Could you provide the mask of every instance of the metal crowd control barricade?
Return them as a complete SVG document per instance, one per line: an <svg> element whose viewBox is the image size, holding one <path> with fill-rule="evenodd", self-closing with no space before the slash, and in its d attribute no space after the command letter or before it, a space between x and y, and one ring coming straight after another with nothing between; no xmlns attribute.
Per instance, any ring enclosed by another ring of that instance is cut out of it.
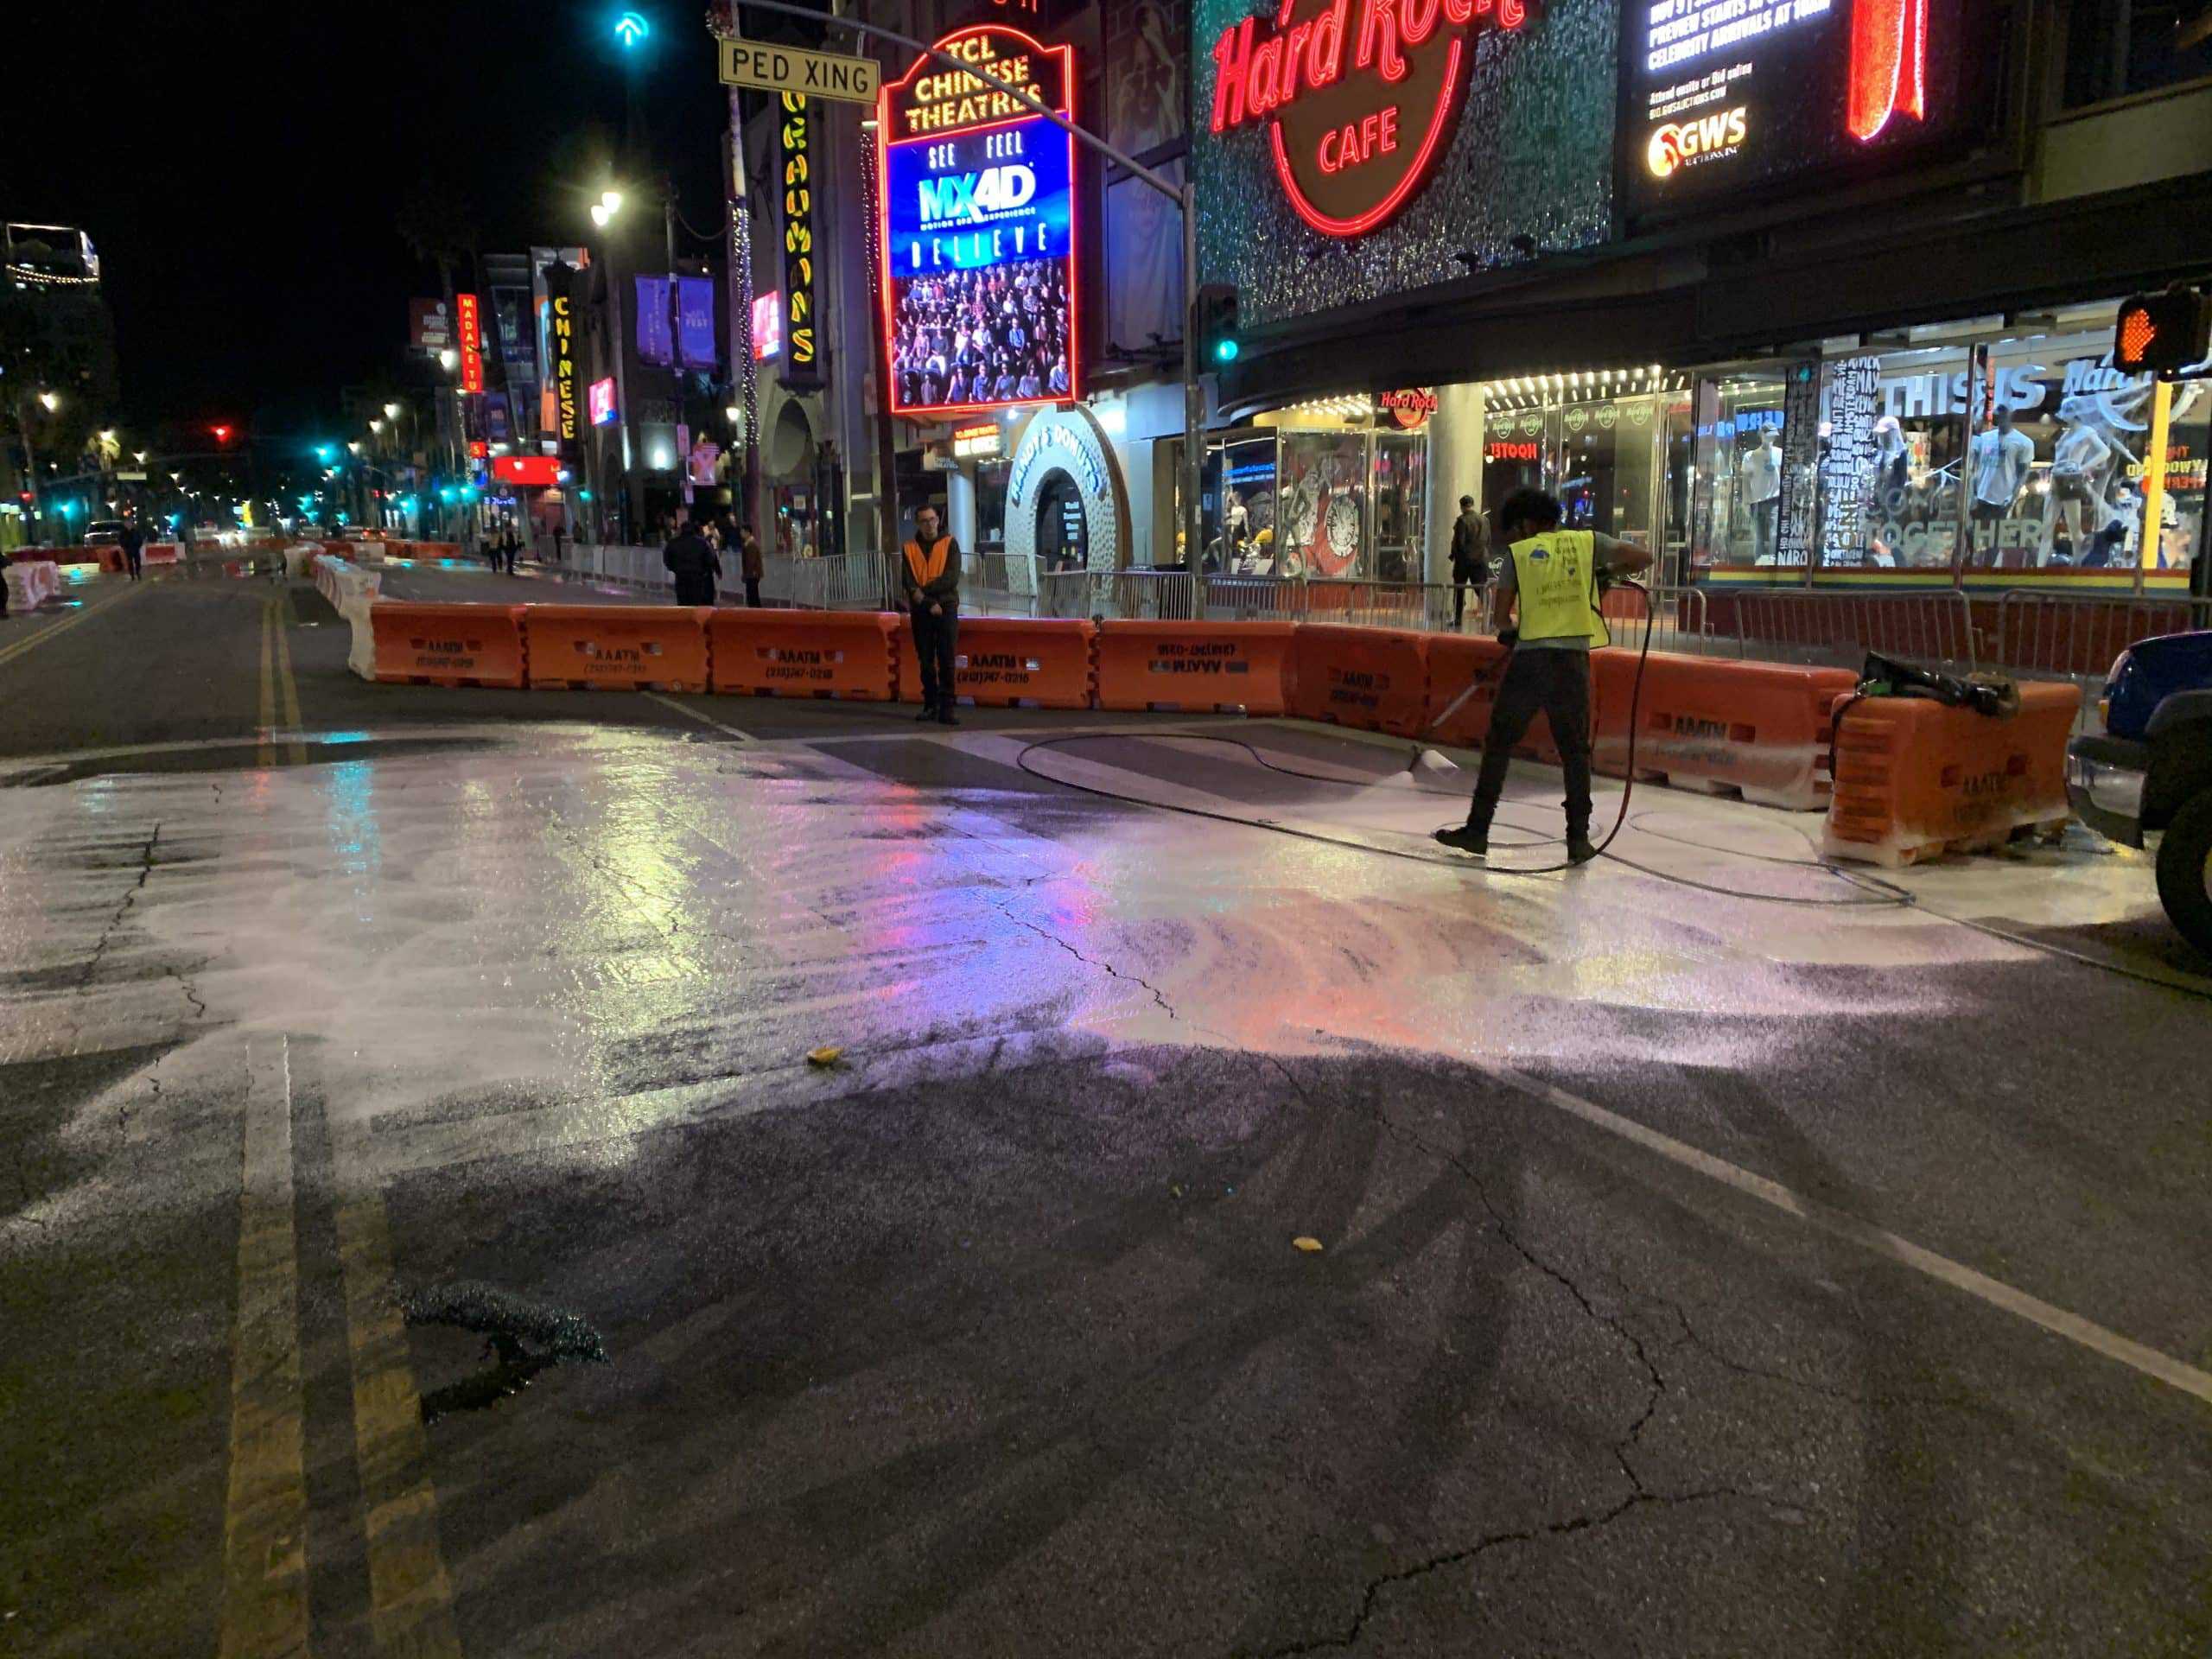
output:
<svg viewBox="0 0 2212 1659"><path fill-rule="evenodd" d="M1299 620L1306 613L1304 579L1290 576L1245 575L1207 575L1204 600L1205 620Z"/></svg>
<svg viewBox="0 0 2212 1659"><path fill-rule="evenodd" d="M1649 586L1651 650L1689 655L1719 655L1719 643L1710 634L1707 594L1700 588L1653 584ZM1640 647L1643 644L1646 609L1644 598L1624 586L1608 590L1601 602L1602 612L1617 645ZM1730 641L1726 654L1737 657L1742 652ZM1483 615L1490 615L1486 601Z"/></svg>
<svg viewBox="0 0 2212 1659"><path fill-rule="evenodd" d="M2015 589L2004 594L1999 601L1995 658L1999 665L2018 677L2070 680L2095 695L2119 654L2134 641L2158 635L2212 627L2212 597L2175 595L2078 595Z"/></svg>
<svg viewBox="0 0 2212 1659"><path fill-rule="evenodd" d="M1722 631L1734 640L1738 657L1782 663L1857 668L1870 651L1961 672L1974 670L1979 660L1968 598L1957 588L1915 593L1868 594L1801 588L1783 590L1738 590L1721 596Z"/></svg>

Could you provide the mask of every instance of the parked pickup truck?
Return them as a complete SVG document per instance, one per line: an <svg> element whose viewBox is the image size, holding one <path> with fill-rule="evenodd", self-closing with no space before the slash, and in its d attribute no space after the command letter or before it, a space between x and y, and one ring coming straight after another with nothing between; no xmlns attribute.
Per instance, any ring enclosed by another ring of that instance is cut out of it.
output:
<svg viewBox="0 0 2212 1659"><path fill-rule="evenodd" d="M2099 708L2104 731L2075 738L2069 747L2068 788L2075 816L2109 839L2141 848L2149 834L2163 832L2156 864L2159 897L2176 927L2196 949L2212 957L2212 629L2145 639L2130 645L2113 664Z"/></svg>

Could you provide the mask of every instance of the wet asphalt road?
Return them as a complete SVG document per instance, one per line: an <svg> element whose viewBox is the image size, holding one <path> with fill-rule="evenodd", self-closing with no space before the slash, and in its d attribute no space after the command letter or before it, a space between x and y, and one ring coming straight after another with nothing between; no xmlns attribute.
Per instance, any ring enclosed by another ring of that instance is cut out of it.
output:
<svg viewBox="0 0 2212 1659"><path fill-rule="evenodd" d="M1383 785L1397 752L1291 724L978 712L950 739L894 709L365 686L344 673L342 628L314 593L207 569L0 626L0 1650L41 1654L2203 1654L2212 1641L2212 1326L2207 983L2158 925L2141 860L2077 849L1913 875L1914 907L1807 867L1802 819L1652 791L1609 861L1569 876L1476 877L1423 848L1455 803ZM1554 831L1550 780L1529 771L1509 816L1529 841ZM427 571L390 585L439 599L493 590L488 575Z"/></svg>

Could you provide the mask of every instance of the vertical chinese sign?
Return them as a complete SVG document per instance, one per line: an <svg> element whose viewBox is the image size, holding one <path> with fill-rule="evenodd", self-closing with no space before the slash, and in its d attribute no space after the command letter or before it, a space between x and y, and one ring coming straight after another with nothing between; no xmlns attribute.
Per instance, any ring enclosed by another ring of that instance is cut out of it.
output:
<svg viewBox="0 0 2212 1659"><path fill-rule="evenodd" d="M544 267L544 278L548 298L548 342L556 431L562 444L573 444L578 437L576 308L575 289L577 272L565 263L556 263Z"/></svg>
<svg viewBox="0 0 2212 1659"><path fill-rule="evenodd" d="M814 251L816 227L812 185L815 157L814 124L806 98L787 92L779 94L779 146L784 228L784 293L785 359L781 378L786 385L808 388L818 384Z"/></svg>

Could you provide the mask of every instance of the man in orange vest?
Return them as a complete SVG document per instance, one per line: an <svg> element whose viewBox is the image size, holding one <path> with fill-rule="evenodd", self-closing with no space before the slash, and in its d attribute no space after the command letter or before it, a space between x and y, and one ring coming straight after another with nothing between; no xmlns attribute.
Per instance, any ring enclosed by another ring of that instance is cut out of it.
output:
<svg viewBox="0 0 2212 1659"><path fill-rule="evenodd" d="M952 726L958 724L953 712L956 698L954 677L958 589L961 553L955 537L941 534L938 509L924 504L915 514L916 537L904 544L903 588L912 625L925 705L918 720Z"/></svg>

